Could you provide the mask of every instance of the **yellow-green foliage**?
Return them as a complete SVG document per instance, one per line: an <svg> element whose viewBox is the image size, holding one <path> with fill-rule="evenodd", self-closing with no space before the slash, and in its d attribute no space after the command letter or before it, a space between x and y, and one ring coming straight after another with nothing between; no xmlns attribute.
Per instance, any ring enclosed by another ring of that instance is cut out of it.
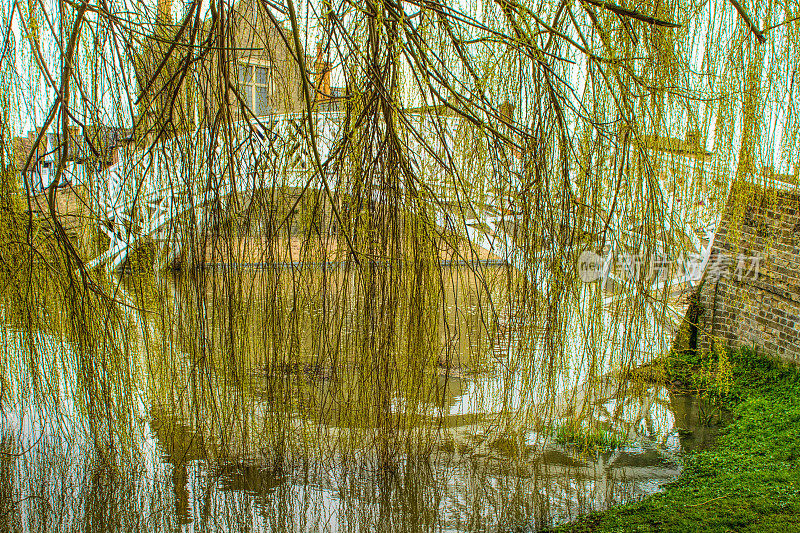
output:
<svg viewBox="0 0 800 533"><path fill-rule="evenodd" d="M0 270L8 272L14 272L19 266L23 249L22 244L24 236L22 215L23 209L18 182L18 175L11 167L0 170Z"/></svg>
<svg viewBox="0 0 800 533"><path fill-rule="evenodd" d="M138 111L142 121L139 125L139 131L149 133L151 137L157 135L169 137L190 130L195 124L196 89L192 82L192 76L181 72L186 67L188 43L171 50L171 42L175 40L176 30L164 22L155 25L155 34L147 37L143 45L136 55L136 72L138 88Z"/></svg>
<svg viewBox="0 0 800 533"><path fill-rule="evenodd" d="M795 109L794 77L800 23L774 4L751 3L753 21L790 19L769 33L777 46L758 46L729 3L637 2L635 18L604 2L477 1L439 7L422 2L406 14L397 2L329 3L327 21L317 20L313 3L300 4L279 15L286 57L312 70L299 43L319 43L336 67L334 79L351 95L333 131L311 127L317 117L283 118L298 131L291 141L242 121L241 102L234 98L237 54L255 43L237 41L229 2L185 2L181 23L162 15L153 27L145 5L116 13L89 5L61 10L58 22L47 9L25 56L33 58L26 80L14 55L0 69L23 81L9 87L17 101L32 100L31 89L56 79L71 91L45 94L37 105L58 113L51 128L62 131L76 121L135 127L136 147L116 172L126 194L146 207L141 213L117 212L107 220L110 174L100 174L86 201L93 223L106 223L146 244L128 258L135 270L151 270L154 256L142 234L158 208L181 210L154 238L179 246L192 268L211 252L220 270L187 269L179 279L155 276L111 283L103 269L81 270L63 241L37 269L27 264L19 301L31 320L21 329L33 339L44 330L68 348L64 357L30 351L30 375L45 369L52 381L34 379L36 387L77 386L53 398L76 398L76 417L90 425L102 442L116 442L118 421L143 406L143 420L167 409L212 450L206 458L245 457L248 451L279 467L293 454L354 458L372 451L385 463L428 452L452 409L497 415L489 430L505 435L537 423L554 425L559 398L615 369L629 369L662 349L673 310L670 288L652 289L648 278L626 283L622 271L607 285L584 283L575 273L576 256L586 249L648 258L657 252L671 261L688 252L699 227L724 208L732 178L753 178L757 161L783 168L798 161L797 120L771 128L770 101ZM25 249L20 235L31 231L13 192L14 173L3 175L0 251L3 270L15 271ZM696 389L715 400L730 395L731 368L728 355L716 347L708 353L692 352ZM269 217L265 238L245 240L236 209L210 206L236 202L234 187L264 191L247 222ZM474 407L448 397L449 378L483 368L503 385L475 391ZM618 443L604 427L576 425L562 427L560 439L585 448ZM70 32L47 35L46 28L74 28L75 55L57 63L41 58L36 42L62 42ZM472 234L462 270L442 268L438 241ZM508 243L508 265L489 268L475 260L478 229L488 241ZM286 154L312 153L301 180L287 179ZM262 257L261 269L244 270L237 260ZM776 151L772 130L782 131L786 150ZM497 450L511 454L510 441L494 440ZM23 130L30 118L19 115L14 129ZM7 374L20 382L29 375L16 370ZM270 149L247 152L262 140Z"/></svg>
<svg viewBox="0 0 800 533"><path fill-rule="evenodd" d="M714 343L714 348L716 362L713 372L709 381L709 388L712 394L718 397L727 397L731 389L732 371L732 365L727 350L722 343L718 341Z"/></svg>

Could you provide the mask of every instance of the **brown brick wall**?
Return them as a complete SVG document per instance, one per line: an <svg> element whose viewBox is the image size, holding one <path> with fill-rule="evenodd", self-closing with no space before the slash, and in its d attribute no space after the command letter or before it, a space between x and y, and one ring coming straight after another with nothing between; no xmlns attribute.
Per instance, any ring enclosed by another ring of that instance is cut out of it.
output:
<svg viewBox="0 0 800 533"><path fill-rule="evenodd" d="M738 184L733 187L715 239L709 266L696 294L699 306L697 320L697 346L702 349L710 349L715 341L732 347L751 346L762 352L800 363L800 193L796 191L782 191L745 184ZM755 263L758 263L758 276L754 276Z"/></svg>

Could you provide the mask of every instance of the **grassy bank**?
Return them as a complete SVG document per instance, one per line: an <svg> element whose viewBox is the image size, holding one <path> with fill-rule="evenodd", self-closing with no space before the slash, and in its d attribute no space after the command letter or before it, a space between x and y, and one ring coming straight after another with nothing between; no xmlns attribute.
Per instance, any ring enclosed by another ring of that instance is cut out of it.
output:
<svg viewBox="0 0 800 533"><path fill-rule="evenodd" d="M682 475L662 492L639 502L586 516L580 521L557 529L564 532L671 531L800 531L800 369L782 364L745 350L737 353L722 353L719 357L707 354L704 359L691 354L674 355L667 365L667 379L679 386L705 395L718 406L732 410L733 419L722 431L713 449L692 454L687 458Z"/></svg>

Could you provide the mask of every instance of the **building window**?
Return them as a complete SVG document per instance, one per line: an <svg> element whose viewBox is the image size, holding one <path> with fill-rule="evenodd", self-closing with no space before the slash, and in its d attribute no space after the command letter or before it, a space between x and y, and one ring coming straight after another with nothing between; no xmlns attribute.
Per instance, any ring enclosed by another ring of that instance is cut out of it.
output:
<svg viewBox="0 0 800 533"><path fill-rule="evenodd" d="M253 113L257 116L262 116L270 113L269 98L272 93L272 70L270 66L265 64L240 64L238 67L238 77L241 90L241 95L244 100Z"/></svg>

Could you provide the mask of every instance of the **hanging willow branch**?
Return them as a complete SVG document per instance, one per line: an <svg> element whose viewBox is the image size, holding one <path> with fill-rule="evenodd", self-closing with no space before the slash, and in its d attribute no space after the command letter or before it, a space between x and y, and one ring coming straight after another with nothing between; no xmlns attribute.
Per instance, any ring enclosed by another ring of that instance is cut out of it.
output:
<svg viewBox="0 0 800 533"><path fill-rule="evenodd" d="M751 31L762 44L766 40L763 34L752 21L747 13L743 7L738 0L730 0L731 4L735 7L737 11L747 25Z"/></svg>
<svg viewBox="0 0 800 533"><path fill-rule="evenodd" d="M657 26L673 28L681 27L680 24L675 23L659 19L643 14L633 10L622 7L610 2L605 2L598 0L581 0L592 5L606 9L618 15L635 19ZM735 2L737 0L731 0Z"/></svg>
<svg viewBox="0 0 800 533"><path fill-rule="evenodd" d="M124 467L158 468L162 461L143 461L142 443L170 457L169 484L208 483L191 494L208 494L209 509L236 460L283 479L301 464L305 476L331 472L355 490L364 472L407 473L415 481L435 474L412 470L447 449L474 450L477 434L490 449L529 450L528 439L549 439L561 428L596 428L649 408L620 403L613 414L591 398L630 398L624 373L668 350L691 284L677 275L661 282L652 265L698 255L720 213L746 207L732 182L788 173L800 160L798 93L790 90L800 55L797 18L769 28L773 49L734 38L751 32L765 42L752 20L782 20L783 6L755 3L750 17L736 0L701 1L643 0L633 8L597 0L479 0L475 2L219 0L130 5L46 0L0 6L8 23L1 57L0 306L2 345L8 330L22 339L11 357L0 352L0 408L36 406L44 420L81 419L58 427L92 454L85 494L95 494ZM291 500L273 529L295 530L309 503ZM599 262L596 280L580 277L583 252ZM92 515L97 509L80 500L64 519ZM387 510L413 508L387 489ZM51 162L69 186L43 179ZM45 478L42 461L28 464L35 482ZM413 529L400 519L371 529ZM189 479L186 461L209 472ZM144 501L127 493L121 503ZM424 515L438 516L439 502Z"/></svg>

